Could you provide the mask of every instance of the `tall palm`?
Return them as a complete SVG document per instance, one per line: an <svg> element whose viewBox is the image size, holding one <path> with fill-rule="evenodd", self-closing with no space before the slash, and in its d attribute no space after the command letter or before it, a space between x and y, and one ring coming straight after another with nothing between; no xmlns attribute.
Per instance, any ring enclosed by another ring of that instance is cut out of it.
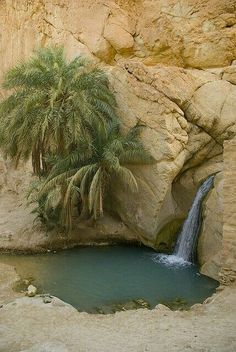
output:
<svg viewBox="0 0 236 352"><path fill-rule="evenodd" d="M20 159L27 160L32 156L33 169L38 175L47 170L46 156L53 155L65 156L77 147L78 141L82 138L89 142L91 138L91 130L96 129L99 124L116 119L115 108L115 99L108 86L108 80L104 72L99 69L82 57L78 57L70 62L66 61L62 48L47 48L36 51L29 61L20 64L9 70L5 77L3 87L11 90L12 94L0 104L0 146L7 156L11 157L17 164Z"/></svg>
<svg viewBox="0 0 236 352"><path fill-rule="evenodd" d="M147 151L143 147L139 139L139 135L141 126L138 125L133 128L124 136L121 135L118 123L111 123L106 126L100 125L98 130L93 134L92 145L92 155L88 155L87 151L82 146L66 157L57 161L51 171L38 194L38 200L46 196L50 198L49 202L46 200L46 206L53 207L52 203L52 199L57 199L56 203L56 207L61 209L61 222L69 229L72 224L72 216L74 205L80 200L82 203L82 214L96 218L103 214L103 207L104 199L110 188L112 182L118 179L125 183L130 190L134 192L138 190L138 186L135 177L127 165L134 164L148 164L154 161Z"/></svg>

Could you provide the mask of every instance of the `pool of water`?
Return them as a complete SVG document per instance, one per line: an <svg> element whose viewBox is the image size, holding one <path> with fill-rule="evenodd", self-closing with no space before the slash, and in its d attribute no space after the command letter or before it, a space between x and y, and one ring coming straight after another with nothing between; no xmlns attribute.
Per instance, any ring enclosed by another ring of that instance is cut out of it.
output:
<svg viewBox="0 0 236 352"><path fill-rule="evenodd" d="M21 278L27 279L33 276L33 284L39 288L42 293L50 293L71 304L81 311L96 312L99 308L123 302L127 302L137 299L143 299L149 303L151 308L161 302L172 301L178 298L186 301L189 306L195 303L202 302L214 292L218 284L215 280L199 274L198 269L195 265L166 265L165 261L159 261L156 254L153 250L143 247L117 246L109 247L91 247L72 249L55 253L51 253L35 255L0 255L0 261L9 264L14 265Z"/></svg>

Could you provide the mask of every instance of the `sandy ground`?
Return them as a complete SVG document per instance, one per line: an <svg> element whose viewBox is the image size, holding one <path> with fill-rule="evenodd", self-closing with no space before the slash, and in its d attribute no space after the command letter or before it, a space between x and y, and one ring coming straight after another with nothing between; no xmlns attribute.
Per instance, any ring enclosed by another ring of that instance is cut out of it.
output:
<svg viewBox="0 0 236 352"><path fill-rule="evenodd" d="M1 291L0 297L3 305L0 310L0 352L7 352L114 352L142 352L146 351L153 352L236 352L236 286L228 287L218 293L208 300L208 304L196 305L189 311L181 312L173 312L161 305L151 311L144 309L133 311L120 312L113 315L90 315L86 313L79 313L71 306L54 297L52 303L44 304L40 296L32 298L24 297L13 298L10 287L16 278L13 268L0 264Z"/></svg>

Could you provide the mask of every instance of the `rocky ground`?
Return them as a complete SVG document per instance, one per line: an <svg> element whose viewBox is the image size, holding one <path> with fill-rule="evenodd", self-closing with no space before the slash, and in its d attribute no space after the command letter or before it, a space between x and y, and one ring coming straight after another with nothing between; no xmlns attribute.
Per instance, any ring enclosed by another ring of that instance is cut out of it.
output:
<svg viewBox="0 0 236 352"><path fill-rule="evenodd" d="M236 352L236 339L235 335L236 325L236 286L227 287L209 299L207 303L202 305L196 305L189 311L178 311L174 312L161 305L151 311L144 309L133 311L120 312L112 315L92 315L85 313L78 313L76 309L56 298L50 303L45 304L39 295L33 298L17 296L10 288L17 279L14 268L1 264L0 268L1 286L0 297L2 306L0 310L0 352L115 352L142 352L146 351L153 352Z"/></svg>

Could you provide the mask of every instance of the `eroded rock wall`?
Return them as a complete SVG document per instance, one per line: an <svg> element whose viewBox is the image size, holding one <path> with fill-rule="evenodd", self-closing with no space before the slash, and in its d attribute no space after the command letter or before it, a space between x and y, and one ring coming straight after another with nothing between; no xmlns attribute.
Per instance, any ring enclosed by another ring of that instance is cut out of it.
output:
<svg viewBox="0 0 236 352"><path fill-rule="evenodd" d="M203 221L201 233L199 237L198 246L198 253L199 263L201 267L201 272L206 275L211 277L217 280L219 279L219 274L222 264L222 253L223 231L223 214L224 210L223 203L223 193L224 175L222 171L215 176L214 183L214 187L209 193L203 204Z"/></svg>
<svg viewBox="0 0 236 352"><path fill-rule="evenodd" d="M207 176L222 170L222 146L225 139L230 137L236 132L235 127L236 117L234 113L235 109L236 87L216 74L209 71L157 66L148 67L138 62L128 60L111 69L111 82L116 95L122 119L125 127L133 126L139 119L146 126L143 130L142 136L143 142L156 160L156 164L133 169L139 183L139 194L132 197L128 192L119 185L120 192L115 194L116 200L115 207L123 221L140 234L143 241L147 240L148 245L155 243L155 239L162 227L176 218L184 218L190 206L198 186Z"/></svg>
<svg viewBox="0 0 236 352"><path fill-rule="evenodd" d="M236 280L236 213L236 148L236 139L225 142L224 147L224 173L223 196L223 205L224 209L223 216L223 236L222 259L222 265L220 273L221 281L225 283L228 283Z"/></svg>
<svg viewBox="0 0 236 352"><path fill-rule="evenodd" d="M114 64L121 57L136 58L147 65L155 65L159 63L170 65L201 68L227 66L235 59L236 51L235 43L236 39L235 28L236 21L235 10L235 0L132 0L54 0L2 0L0 4L1 39L1 51L0 60L2 72L18 60L27 57L35 47L56 44L64 45L69 56L83 52L101 61Z"/></svg>

